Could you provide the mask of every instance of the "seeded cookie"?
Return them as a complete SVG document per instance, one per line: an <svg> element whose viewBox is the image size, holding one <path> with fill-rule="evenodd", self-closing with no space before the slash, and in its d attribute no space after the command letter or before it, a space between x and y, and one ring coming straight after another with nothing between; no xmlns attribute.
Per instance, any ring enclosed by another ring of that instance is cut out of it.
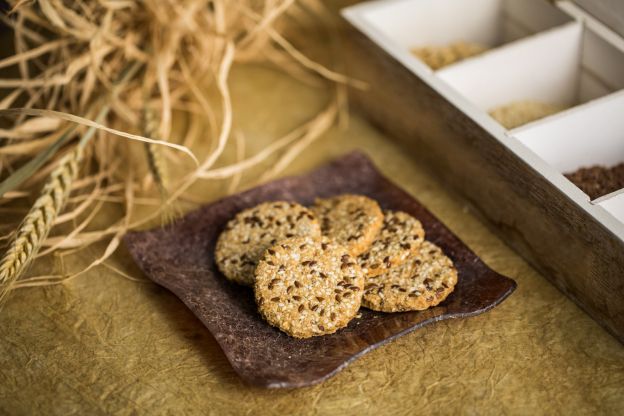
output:
<svg viewBox="0 0 624 416"><path fill-rule="evenodd" d="M366 278L362 305L373 310L385 312L398 312L416 310L423 310L440 303L453 291L457 281L457 272L450 258L445 255L439 247L429 241L424 241L416 254L401 265L391 269L379 276Z"/></svg>
<svg viewBox="0 0 624 416"><path fill-rule="evenodd" d="M377 202L365 196L346 194L326 199L317 199L314 206L310 208L321 223L321 229L323 234L346 248L351 255L356 256L366 251L374 240L382 226L384 216Z"/></svg>
<svg viewBox="0 0 624 416"><path fill-rule="evenodd" d="M424 231L420 222L409 214L399 211L385 211L383 225L377 237L368 251L358 257L358 262L366 276L378 276L394 266L402 264L411 254L416 253L420 245L424 238Z"/></svg>
<svg viewBox="0 0 624 416"><path fill-rule="evenodd" d="M330 334L347 325L358 312L361 302L364 279L362 272L355 259L348 254L346 249L325 237L320 241L305 237L298 237L285 240L268 249L264 257L257 265L255 283L255 297L260 313L270 324L296 338L306 338L319 335Z"/></svg>
<svg viewBox="0 0 624 416"><path fill-rule="evenodd" d="M245 285L253 286L254 272L258 262L267 248L286 238L298 236L308 236L315 239L319 239L321 235L320 226L313 214L307 208L295 203L280 201L264 203L239 213L229 222L217 241L215 256L216 262L221 272L230 280Z"/></svg>

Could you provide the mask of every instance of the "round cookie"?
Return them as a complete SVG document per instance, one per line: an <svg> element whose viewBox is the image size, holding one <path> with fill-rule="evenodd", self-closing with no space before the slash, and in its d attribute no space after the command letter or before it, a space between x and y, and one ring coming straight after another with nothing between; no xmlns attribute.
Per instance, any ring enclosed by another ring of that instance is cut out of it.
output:
<svg viewBox="0 0 624 416"><path fill-rule="evenodd" d="M320 241L304 237L285 240L267 250L265 256L257 265L255 283L255 296L259 311L267 322L295 338L304 338L333 333L345 326L355 317L360 307L364 281L364 277L355 259L348 254L346 249L325 237Z"/></svg>
<svg viewBox="0 0 624 416"><path fill-rule="evenodd" d="M384 216L377 202L364 196L358 195L346 194L326 199L317 199L314 206L310 208L321 223L321 229L323 234L346 248L351 255L356 256L366 251L374 240L382 226Z"/></svg>
<svg viewBox="0 0 624 416"><path fill-rule="evenodd" d="M219 236L215 251L215 260L220 271L230 280L245 285L253 285L255 268L267 248L284 239L299 236L309 236L318 240L321 236L320 225L312 213L306 208L296 203L281 201L266 202L238 213L227 225L225 229Z"/></svg>
<svg viewBox="0 0 624 416"><path fill-rule="evenodd" d="M457 272L450 258L445 255L439 247L425 240L417 253L402 265L396 267L379 276L367 278L365 284L362 305L373 310L385 312L397 312L419 310L423 310L440 303L453 291L457 281Z"/></svg>
<svg viewBox="0 0 624 416"><path fill-rule="evenodd" d="M383 225L377 237L368 251L358 257L358 262L366 276L376 276L381 274L393 267L401 264L414 253L418 251L420 245L424 239L424 231L420 222L409 214L399 211L385 211Z"/></svg>

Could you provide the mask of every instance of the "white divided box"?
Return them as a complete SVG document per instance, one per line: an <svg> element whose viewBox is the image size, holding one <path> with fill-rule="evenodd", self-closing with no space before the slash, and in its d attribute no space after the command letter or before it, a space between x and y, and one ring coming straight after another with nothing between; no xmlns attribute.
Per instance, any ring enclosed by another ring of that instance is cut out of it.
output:
<svg viewBox="0 0 624 416"><path fill-rule="evenodd" d="M385 0L363 3L346 9L342 12L348 20L405 66L462 110L582 207L624 239L624 190L590 202L588 197L561 175L593 164L610 166L624 161L624 40L588 15L576 15L574 6L564 1L555 6L545 0ZM486 113L497 106L525 100L565 106L569 109L508 131ZM494 48L482 53L434 72L409 51L415 47L447 45L459 41L474 42Z"/></svg>
<svg viewBox="0 0 624 416"><path fill-rule="evenodd" d="M573 22L500 47L491 51L440 70L437 75L464 96L484 111L516 101L535 101L569 107L581 104L611 93L624 87L624 53L598 36L579 22Z"/></svg>
<svg viewBox="0 0 624 416"><path fill-rule="evenodd" d="M561 173L573 172L582 167L600 165L608 167L624 162L624 90L552 117L547 121L524 126L512 132L513 136L548 164ZM624 189L598 199L593 202L604 208L620 221L624 223Z"/></svg>
<svg viewBox="0 0 624 416"><path fill-rule="evenodd" d="M372 27L387 38L404 48L411 49L415 47L443 45L458 41L475 42L486 46L493 47L521 38L570 21L570 17L544 0L390 0L363 4L361 17Z"/></svg>
<svg viewBox="0 0 624 416"><path fill-rule="evenodd" d="M588 104L554 116L547 122L535 123L521 127L510 133L517 139L555 169L562 173L572 172L582 167L597 165L611 166L624 161L624 90Z"/></svg>
<svg viewBox="0 0 624 416"><path fill-rule="evenodd" d="M495 49L474 58L465 60L440 70L437 75L482 110L486 112L496 107L519 101L530 100L566 106L574 105L577 97L583 27L580 23L574 22Z"/></svg>

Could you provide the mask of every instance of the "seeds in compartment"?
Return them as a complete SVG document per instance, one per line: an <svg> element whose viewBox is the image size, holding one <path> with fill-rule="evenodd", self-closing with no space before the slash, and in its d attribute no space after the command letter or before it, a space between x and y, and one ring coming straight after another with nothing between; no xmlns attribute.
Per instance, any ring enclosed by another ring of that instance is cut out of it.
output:
<svg viewBox="0 0 624 416"><path fill-rule="evenodd" d="M595 199L613 192L620 189L624 188L624 162L611 167L607 167L599 165L595 165L590 167L583 167L573 172L566 173L563 175L572 182L592 199Z"/></svg>
<svg viewBox="0 0 624 416"><path fill-rule="evenodd" d="M525 100L527 101L517 101L494 108L489 111L489 115L497 121L507 129L512 129L531 122L554 114L565 110L567 107L560 105L535 101Z"/></svg>
<svg viewBox="0 0 624 416"><path fill-rule="evenodd" d="M448 45L440 46L428 46L411 49L412 54L421 60L431 68L437 70L460 61L480 54L488 50L488 47L480 44L462 41L458 41Z"/></svg>

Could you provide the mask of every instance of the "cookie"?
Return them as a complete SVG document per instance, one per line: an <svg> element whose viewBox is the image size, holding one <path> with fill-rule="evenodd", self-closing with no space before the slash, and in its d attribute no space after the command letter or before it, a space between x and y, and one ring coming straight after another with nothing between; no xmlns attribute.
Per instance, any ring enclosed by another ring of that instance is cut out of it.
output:
<svg viewBox="0 0 624 416"><path fill-rule="evenodd" d="M517 101L490 110L489 115L496 120L507 129L512 129L531 122L565 110L566 106L557 105L535 101Z"/></svg>
<svg viewBox="0 0 624 416"><path fill-rule="evenodd" d="M374 240L382 226L384 216L377 202L365 196L346 194L326 199L317 199L314 205L311 209L321 223L321 229L323 234L346 248L351 255L356 256L366 251Z"/></svg>
<svg viewBox="0 0 624 416"><path fill-rule="evenodd" d="M440 46L428 46L412 49L412 54L421 60L431 68L436 70L452 64L467 58L475 56L484 52L489 48L479 44L460 41L448 45Z"/></svg>
<svg viewBox="0 0 624 416"><path fill-rule="evenodd" d="M366 276L376 276L395 266L402 264L407 258L418 250L420 245L424 238L424 231L420 222L409 214L398 211L385 211L383 224L381 230L368 251L358 257L358 262Z"/></svg>
<svg viewBox="0 0 624 416"><path fill-rule="evenodd" d="M258 265L255 278L255 296L259 311L267 322L293 337L304 338L332 333L345 326L355 317L361 304L364 279L362 272L354 257L350 256L345 248L325 237L320 241L304 237L286 239L267 250L265 255Z"/></svg>
<svg viewBox="0 0 624 416"><path fill-rule="evenodd" d="M241 212L232 219L218 238L215 253L215 257L218 268L229 280L245 285L253 285L255 267L267 248L284 239L299 236L307 236L318 239L321 235L320 225L312 213L306 208L296 203L280 201L264 203Z"/></svg>
<svg viewBox="0 0 624 416"><path fill-rule="evenodd" d="M423 310L436 305L443 301L454 289L457 282L457 272L451 259L446 256L439 247L425 240L420 246L419 251L402 265L395 267L376 277L367 278L365 284L362 305L373 310L385 312L397 312L419 310Z"/></svg>

